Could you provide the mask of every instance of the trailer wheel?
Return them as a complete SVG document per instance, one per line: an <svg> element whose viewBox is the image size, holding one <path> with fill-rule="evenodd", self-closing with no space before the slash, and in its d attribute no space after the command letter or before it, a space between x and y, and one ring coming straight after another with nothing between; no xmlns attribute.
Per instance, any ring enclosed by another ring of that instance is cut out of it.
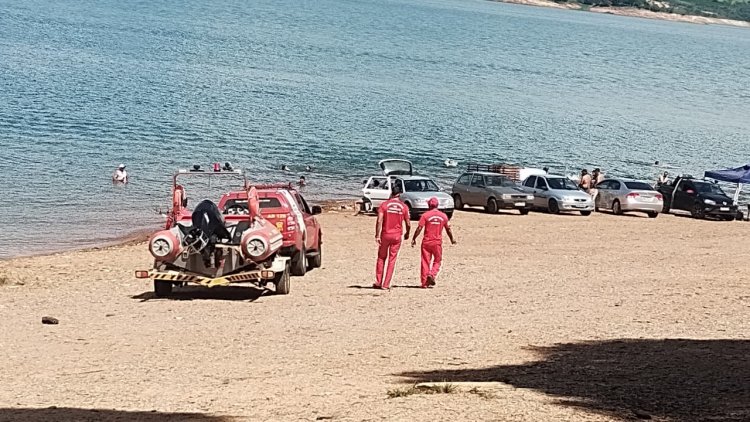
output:
<svg viewBox="0 0 750 422"><path fill-rule="evenodd" d="M279 295L285 295L289 294L290 290L290 281L291 281L289 264L287 264L285 268L282 272L276 274L274 278L273 282L275 286L275 293Z"/></svg>
<svg viewBox="0 0 750 422"><path fill-rule="evenodd" d="M173 287L173 283L169 281L159 280L154 280L154 292L157 297L164 297L168 296L172 293Z"/></svg>

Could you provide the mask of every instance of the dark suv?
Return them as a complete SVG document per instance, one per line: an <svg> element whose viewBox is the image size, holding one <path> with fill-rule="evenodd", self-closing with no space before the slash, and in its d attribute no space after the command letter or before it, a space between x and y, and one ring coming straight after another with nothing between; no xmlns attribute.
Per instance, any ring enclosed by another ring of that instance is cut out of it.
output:
<svg viewBox="0 0 750 422"><path fill-rule="evenodd" d="M672 183L659 185L657 190L663 194L663 212L668 212L676 210L690 213L692 217L701 219L707 216L714 216L729 221L735 220L738 212L737 206L733 204L733 200L725 194L718 184L704 180L685 177L676 177Z"/></svg>

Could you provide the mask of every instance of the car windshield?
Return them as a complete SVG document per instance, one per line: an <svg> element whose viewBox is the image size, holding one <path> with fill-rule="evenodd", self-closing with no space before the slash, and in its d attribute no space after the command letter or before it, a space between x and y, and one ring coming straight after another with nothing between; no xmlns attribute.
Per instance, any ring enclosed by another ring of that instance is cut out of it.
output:
<svg viewBox="0 0 750 422"><path fill-rule="evenodd" d="M557 190L576 190L578 189L574 182L567 178L546 178L550 189Z"/></svg>
<svg viewBox="0 0 750 422"><path fill-rule="evenodd" d="M422 180L404 180L404 186L406 192L435 192L439 191L439 188L432 180L426 179Z"/></svg>
<svg viewBox="0 0 750 422"><path fill-rule="evenodd" d="M642 182L625 182L626 187L631 190L644 190L649 191L654 190L652 186L646 183Z"/></svg>
<svg viewBox="0 0 750 422"><path fill-rule="evenodd" d="M508 178L503 176L497 176L487 175L483 178L485 178L485 182L486 186L515 186L515 183Z"/></svg>
<svg viewBox="0 0 750 422"><path fill-rule="evenodd" d="M721 195L725 195L722 189L717 185L712 183L704 182L694 182L696 188L699 193L703 193Z"/></svg>

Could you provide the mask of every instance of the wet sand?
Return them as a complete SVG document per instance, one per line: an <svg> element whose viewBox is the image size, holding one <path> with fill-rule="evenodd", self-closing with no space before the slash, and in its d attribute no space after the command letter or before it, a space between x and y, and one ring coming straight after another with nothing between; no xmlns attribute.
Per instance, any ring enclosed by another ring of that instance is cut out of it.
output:
<svg viewBox="0 0 750 422"><path fill-rule="evenodd" d="M614 421L651 417L655 420L750 420L750 294L746 249L741 245L750 233L750 223L701 221L668 215L652 220L638 216L571 216L457 213L453 223L460 245L445 247L445 268L435 289L423 290L418 287L418 249L403 248L391 292L370 290L374 263L373 217L354 217L345 211L321 215L325 240L324 267L292 281L291 295L277 296L248 287L183 290L170 299L154 299L149 282L133 279L133 270L148 268L151 261L143 243L0 261L0 319L3 362L0 373L0 421L90 420L95 421L413 420ZM422 381L493 382L442 394L413 394L409 387ZM41 325L43 315L59 318L60 325Z"/></svg>

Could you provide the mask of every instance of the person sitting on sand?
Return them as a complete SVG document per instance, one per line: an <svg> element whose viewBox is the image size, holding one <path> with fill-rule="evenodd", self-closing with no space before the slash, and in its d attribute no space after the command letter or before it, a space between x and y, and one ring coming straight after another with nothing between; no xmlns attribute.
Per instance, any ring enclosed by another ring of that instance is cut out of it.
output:
<svg viewBox="0 0 750 422"><path fill-rule="evenodd" d="M127 184L128 182L128 175L126 169L125 171L126 167L124 164L120 164L114 172L112 176L112 179L113 183L120 184Z"/></svg>

